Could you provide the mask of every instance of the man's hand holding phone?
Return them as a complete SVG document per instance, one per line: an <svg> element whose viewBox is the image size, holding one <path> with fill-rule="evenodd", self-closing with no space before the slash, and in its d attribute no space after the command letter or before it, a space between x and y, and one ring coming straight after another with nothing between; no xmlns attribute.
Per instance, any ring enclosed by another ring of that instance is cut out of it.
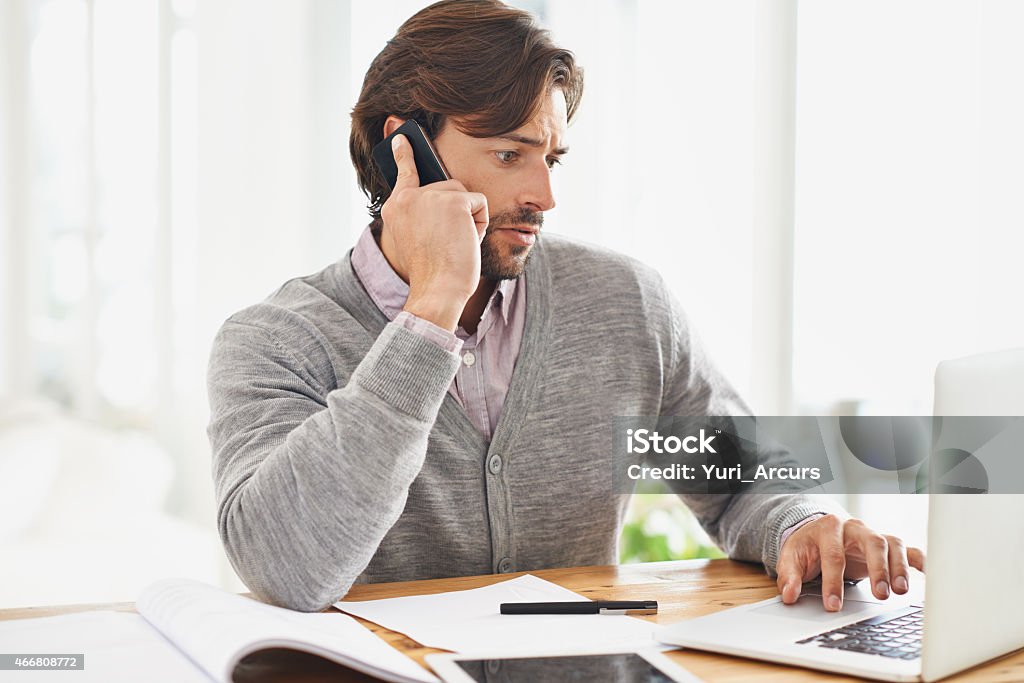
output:
<svg viewBox="0 0 1024 683"><path fill-rule="evenodd" d="M480 284L480 245L489 221L487 202L483 194L470 192L456 179L437 182L421 187L411 146L404 135L396 135L392 140L393 155L398 169L397 181L390 196L380 210L385 225L381 235L382 249L391 259L396 270L408 280L410 291L404 310L454 332L466 302Z"/></svg>

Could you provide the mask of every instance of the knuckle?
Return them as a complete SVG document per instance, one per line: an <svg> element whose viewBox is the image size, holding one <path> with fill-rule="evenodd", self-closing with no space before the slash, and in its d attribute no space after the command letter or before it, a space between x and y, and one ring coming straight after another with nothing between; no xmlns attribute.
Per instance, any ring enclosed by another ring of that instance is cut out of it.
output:
<svg viewBox="0 0 1024 683"><path fill-rule="evenodd" d="M901 555L905 553L907 549L902 539L896 536L885 536L885 538L891 551L893 551Z"/></svg>
<svg viewBox="0 0 1024 683"><path fill-rule="evenodd" d="M405 205L408 201L408 196L406 192L400 190L392 193L382 210L385 208L392 214Z"/></svg>
<svg viewBox="0 0 1024 683"><path fill-rule="evenodd" d="M828 546L822 550L821 555L823 563L834 564L845 564L846 554L844 548L837 546Z"/></svg>
<svg viewBox="0 0 1024 683"><path fill-rule="evenodd" d="M850 518L844 522L844 528L849 529L861 530L867 528L865 524L861 519L857 518Z"/></svg>
<svg viewBox="0 0 1024 683"><path fill-rule="evenodd" d="M837 515L833 513L829 513L818 520L823 527L830 530L837 530L842 528L843 520Z"/></svg>
<svg viewBox="0 0 1024 683"><path fill-rule="evenodd" d="M453 199L454 197L451 192L447 192L435 190L431 190L427 195L431 201L436 203L441 206L445 207L454 205Z"/></svg>
<svg viewBox="0 0 1024 683"><path fill-rule="evenodd" d="M393 191L381 209L382 216L386 219L390 217L397 217L397 215L407 212L410 205L414 198L414 194L407 188Z"/></svg>

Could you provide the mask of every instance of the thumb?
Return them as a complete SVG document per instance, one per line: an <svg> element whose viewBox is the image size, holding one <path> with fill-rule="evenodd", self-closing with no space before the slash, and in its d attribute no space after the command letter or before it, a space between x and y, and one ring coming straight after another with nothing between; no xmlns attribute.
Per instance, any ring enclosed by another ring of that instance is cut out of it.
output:
<svg viewBox="0 0 1024 683"><path fill-rule="evenodd" d="M800 596L805 572L799 561L788 556L780 559L776 566L777 576L777 587L785 604L794 604Z"/></svg>
<svg viewBox="0 0 1024 683"><path fill-rule="evenodd" d="M793 604L799 599L802 588L802 580L798 577L793 575L788 577L781 591L782 599L785 604Z"/></svg>
<svg viewBox="0 0 1024 683"><path fill-rule="evenodd" d="M411 146L404 135L399 134L392 137L392 150L397 168L397 176L395 186L391 192L395 193L402 189L419 187L419 179Z"/></svg>
<svg viewBox="0 0 1024 683"><path fill-rule="evenodd" d="M921 549L914 547L909 547L907 550L907 555L910 565L922 572L925 572L925 554Z"/></svg>

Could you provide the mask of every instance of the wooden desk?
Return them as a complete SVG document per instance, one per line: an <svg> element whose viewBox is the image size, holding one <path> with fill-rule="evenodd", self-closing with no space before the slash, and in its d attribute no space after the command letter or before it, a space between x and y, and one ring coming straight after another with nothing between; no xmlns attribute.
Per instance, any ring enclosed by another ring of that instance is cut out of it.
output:
<svg viewBox="0 0 1024 683"><path fill-rule="evenodd" d="M710 613L728 607L765 599L776 594L775 586L760 567L727 560L695 560L603 567L588 567L538 571L532 573L593 599L644 599L654 596L659 600L660 614L645 618L665 624ZM756 680L774 683L798 683L804 681L853 681L859 679L693 651L674 651L668 655L705 681L736 683ZM366 681L375 680L348 670L340 675L338 668L317 658L299 653L278 651L257 657L247 664L239 679L265 682L288 681ZM480 587L521 574L508 574L355 586L347 597L360 600L433 593ZM952 682L1024 682L1024 649L946 680ZM92 609L134 610L131 603L42 607L0 610L0 620L48 616ZM421 664L425 655L439 651L423 647L402 635L363 621L366 626Z"/></svg>

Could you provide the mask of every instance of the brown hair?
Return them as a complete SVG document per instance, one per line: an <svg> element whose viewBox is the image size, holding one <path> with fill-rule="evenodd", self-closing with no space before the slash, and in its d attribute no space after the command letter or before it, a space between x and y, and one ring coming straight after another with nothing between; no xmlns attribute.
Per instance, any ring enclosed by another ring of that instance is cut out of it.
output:
<svg viewBox="0 0 1024 683"><path fill-rule="evenodd" d="M372 148L383 139L384 122L389 115L416 120L430 137L436 137L450 116L461 132L476 137L498 136L515 130L535 116L550 88L559 87L565 94L568 118L571 122L582 95L583 75L571 52L554 45L547 31L540 28L529 13L508 6L496 0L443 0L425 8L406 21L369 66L358 101L352 112L350 154L358 175L359 186L368 197L370 213L376 220L391 191L372 158Z"/></svg>

